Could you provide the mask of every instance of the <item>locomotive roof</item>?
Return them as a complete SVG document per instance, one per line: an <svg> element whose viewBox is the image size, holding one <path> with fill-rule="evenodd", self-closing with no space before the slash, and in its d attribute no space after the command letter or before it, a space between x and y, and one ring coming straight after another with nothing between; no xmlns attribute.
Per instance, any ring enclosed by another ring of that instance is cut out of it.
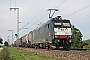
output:
<svg viewBox="0 0 90 60"><path fill-rule="evenodd" d="M62 19L64 20L60 19L62 20L55 20L51 19L53 20L49 20L45 23L48 24L52 21L61 22L70 22L70 20Z"/></svg>
<svg viewBox="0 0 90 60"><path fill-rule="evenodd" d="M54 20L52 21L61 22L70 22L70 20Z"/></svg>
<svg viewBox="0 0 90 60"><path fill-rule="evenodd" d="M32 31L36 30L45 25L48 24L53 21L60 22L70 22L70 20L62 19L58 20L57 18L57 20L55 19L56 20L52 19L50 20L49 20L45 23L39 27L38 27Z"/></svg>

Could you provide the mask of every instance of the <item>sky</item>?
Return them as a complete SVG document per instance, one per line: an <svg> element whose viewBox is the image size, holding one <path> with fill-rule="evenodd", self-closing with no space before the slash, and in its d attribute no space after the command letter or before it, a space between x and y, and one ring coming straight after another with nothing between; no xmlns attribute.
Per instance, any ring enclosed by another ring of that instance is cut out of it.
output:
<svg viewBox="0 0 90 60"><path fill-rule="evenodd" d="M19 28L20 29L22 30L20 30L19 31L19 37L20 37L24 35L29 33L31 31L38 27L44 23L49 20L49 11L46 11L51 8L52 9L58 9L60 10L56 12L53 17L55 17L59 15L62 16L63 19L68 19L70 20L72 25L73 25L80 30L83 35L83 40L90 39L90 19L89 21L90 17L90 0L0 0L0 37L3 38L4 41L7 41L9 39L10 44L11 43L13 42L12 39L12 31L7 31L9 30L13 30L13 35L14 41L16 40L15 35L17 32L17 13L18 11L16 10L11 10L11 12L9 8L13 8L11 7L17 8L15 7L19 8L19 21L20 22L22 23L19 23ZM26 26L22 29L21 28L24 26ZM28 28L29 29L24 29L24 28ZM9 36L11 37L8 38L8 36Z"/></svg>

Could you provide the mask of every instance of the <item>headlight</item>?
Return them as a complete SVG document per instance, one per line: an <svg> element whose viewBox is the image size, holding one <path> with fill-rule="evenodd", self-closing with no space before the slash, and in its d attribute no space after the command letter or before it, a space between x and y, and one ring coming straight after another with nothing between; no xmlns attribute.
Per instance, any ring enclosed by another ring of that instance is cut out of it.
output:
<svg viewBox="0 0 90 60"><path fill-rule="evenodd" d="M71 43L74 43L74 40L72 39L68 41Z"/></svg>
<svg viewBox="0 0 90 60"><path fill-rule="evenodd" d="M68 36L70 38L73 36Z"/></svg>
<svg viewBox="0 0 90 60"><path fill-rule="evenodd" d="M56 40L59 42L60 42L60 40Z"/></svg>

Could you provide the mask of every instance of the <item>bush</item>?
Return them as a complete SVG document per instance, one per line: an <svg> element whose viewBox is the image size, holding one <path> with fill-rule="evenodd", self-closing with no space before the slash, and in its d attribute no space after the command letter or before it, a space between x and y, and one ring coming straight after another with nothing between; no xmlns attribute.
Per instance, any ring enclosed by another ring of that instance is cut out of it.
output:
<svg viewBox="0 0 90 60"><path fill-rule="evenodd" d="M10 54L8 48L6 47L4 47L2 51L0 53L0 60L10 60L9 57L10 59Z"/></svg>

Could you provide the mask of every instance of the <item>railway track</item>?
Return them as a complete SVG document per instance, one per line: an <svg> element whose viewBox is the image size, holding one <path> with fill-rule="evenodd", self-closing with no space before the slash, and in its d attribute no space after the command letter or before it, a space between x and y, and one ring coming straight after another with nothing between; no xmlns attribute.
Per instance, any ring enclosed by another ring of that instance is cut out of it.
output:
<svg viewBox="0 0 90 60"><path fill-rule="evenodd" d="M78 51L76 50L81 51L86 51L90 49L79 49L75 48L71 48L69 49L53 49L56 50L67 50L65 51L75 50Z"/></svg>
<svg viewBox="0 0 90 60"><path fill-rule="evenodd" d="M90 58L90 50L86 49L70 49L69 51L61 49L56 49L52 50L42 49L28 48L19 48L21 49L28 52L33 52L42 56L53 57L58 58L62 58L62 60L89 60Z"/></svg>

